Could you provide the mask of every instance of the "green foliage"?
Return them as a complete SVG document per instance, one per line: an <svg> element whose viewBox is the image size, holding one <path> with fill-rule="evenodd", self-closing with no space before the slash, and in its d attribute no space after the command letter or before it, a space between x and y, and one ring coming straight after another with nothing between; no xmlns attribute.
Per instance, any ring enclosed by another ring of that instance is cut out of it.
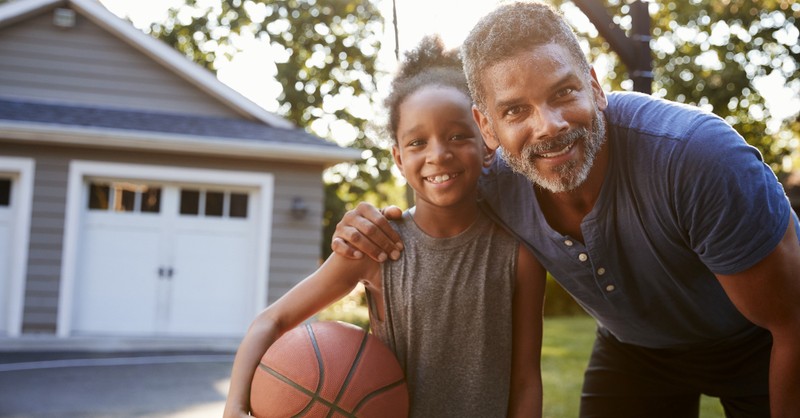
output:
<svg viewBox="0 0 800 418"><path fill-rule="evenodd" d="M793 150L779 132L769 132L766 124L770 115L764 101L753 85L754 78L774 73L783 77L796 94L800 94L800 82L798 68L800 64L797 23L800 13L800 4L789 0L661 0L650 3L654 76L653 95L702 107L724 118L740 132L747 142L757 147L775 171L779 171L784 156ZM619 60L613 60L605 81L615 89L631 89L627 70ZM630 31L629 2L621 0L607 0L607 9L620 27ZM589 43L591 56L596 57L609 51L609 47L601 37L588 34L594 28L582 27L576 30L584 34Z"/></svg>
<svg viewBox="0 0 800 418"><path fill-rule="evenodd" d="M390 169L392 162L389 150L368 138L368 132L375 132L369 121L376 89L375 77L380 73L376 65L384 21L376 5L372 1L350 0L186 0L185 4L170 10L166 21L152 24L151 33L213 72L216 65L238 52L237 42L242 39L255 39L270 46L277 69L277 79L284 89L279 97L281 115L313 133L347 146L365 150L364 160L354 164L339 164L326 172L324 224L327 228L322 247L327 256L329 250L330 234L344 212L352 207L353 203L371 196L378 204L384 204L390 198L378 186L392 179ZM335 138L336 132L348 132L348 138ZM331 129L344 124L346 129Z"/></svg>
<svg viewBox="0 0 800 418"><path fill-rule="evenodd" d="M552 276L548 273L545 293L544 316L586 316L587 314L580 305L576 302L572 296L568 293L554 280Z"/></svg>

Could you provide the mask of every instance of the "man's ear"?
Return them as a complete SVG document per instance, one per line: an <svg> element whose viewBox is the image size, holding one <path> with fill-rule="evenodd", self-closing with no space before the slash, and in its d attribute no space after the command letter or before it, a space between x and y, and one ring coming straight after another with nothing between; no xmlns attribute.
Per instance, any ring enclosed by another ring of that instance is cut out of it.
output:
<svg viewBox="0 0 800 418"><path fill-rule="evenodd" d="M500 146L499 142L493 133L489 119L480 111L476 105L472 105L472 111L473 117L480 131L487 149L493 152Z"/></svg>
<svg viewBox="0 0 800 418"><path fill-rule="evenodd" d="M590 81L596 105L599 110L604 110L607 108L608 102L607 98L599 82L594 68L592 67L590 71L591 77Z"/></svg>
<svg viewBox="0 0 800 418"><path fill-rule="evenodd" d="M487 168L491 166L494 162L497 156L497 148L491 149L484 140L484 150L483 163L483 167Z"/></svg>

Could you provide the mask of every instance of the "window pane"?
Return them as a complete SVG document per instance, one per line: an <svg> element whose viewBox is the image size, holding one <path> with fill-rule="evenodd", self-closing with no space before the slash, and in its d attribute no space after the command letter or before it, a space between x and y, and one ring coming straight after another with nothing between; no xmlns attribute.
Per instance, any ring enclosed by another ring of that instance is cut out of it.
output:
<svg viewBox="0 0 800 418"><path fill-rule="evenodd" d="M115 190L116 194L115 199L115 210L125 212L133 212L135 205L135 199L136 195L135 191L124 189L121 187L116 187Z"/></svg>
<svg viewBox="0 0 800 418"><path fill-rule="evenodd" d="M11 179L0 179L0 206L10 206L11 183Z"/></svg>
<svg viewBox="0 0 800 418"><path fill-rule="evenodd" d="M205 215L210 216L220 217L223 215L224 193L222 192L206 192L206 196Z"/></svg>
<svg viewBox="0 0 800 418"><path fill-rule="evenodd" d="M230 198L230 207L229 216L233 218L247 218L248 200L248 195L243 193L231 193Z"/></svg>
<svg viewBox="0 0 800 418"><path fill-rule="evenodd" d="M156 187L145 188L142 193L140 212L160 213L160 201L161 189Z"/></svg>
<svg viewBox="0 0 800 418"><path fill-rule="evenodd" d="M88 204L90 209L99 210L108 210L109 204L109 200L110 188L108 184L103 184L91 183L89 191L89 200Z"/></svg>
<svg viewBox="0 0 800 418"><path fill-rule="evenodd" d="M180 210L180 214L189 215L197 215L199 212L199 200L200 194L199 190L193 190L181 189Z"/></svg>

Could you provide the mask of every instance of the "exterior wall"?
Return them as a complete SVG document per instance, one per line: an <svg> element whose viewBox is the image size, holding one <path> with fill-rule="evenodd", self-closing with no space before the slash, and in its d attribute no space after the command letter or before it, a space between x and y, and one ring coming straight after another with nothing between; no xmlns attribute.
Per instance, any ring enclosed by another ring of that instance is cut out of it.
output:
<svg viewBox="0 0 800 418"><path fill-rule="evenodd" d="M30 243L23 317L23 333L54 333L56 328L63 240L69 162L74 159L106 162L163 165L272 173L275 177L275 189L268 291L268 300L272 302L319 266L324 194L320 173L323 167L317 165L289 164L227 158L196 157L138 152L98 150L36 145L35 146L0 141L0 148L5 156L31 157L36 160L30 236ZM299 221L293 219L289 211L293 197L302 197L310 208L307 217Z"/></svg>
<svg viewBox="0 0 800 418"><path fill-rule="evenodd" d="M0 91L3 96L106 107L226 117L241 117L235 112L168 70L160 66L150 58L107 32L77 13L75 26L71 28L60 28L53 25L51 11L0 30Z"/></svg>

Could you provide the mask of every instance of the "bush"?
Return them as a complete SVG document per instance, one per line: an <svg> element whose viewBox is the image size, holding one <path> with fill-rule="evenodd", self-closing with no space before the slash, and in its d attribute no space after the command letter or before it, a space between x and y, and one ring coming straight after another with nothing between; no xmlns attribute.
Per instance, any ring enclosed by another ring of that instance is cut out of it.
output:
<svg viewBox="0 0 800 418"><path fill-rule="evenodd" d="M588 316L583 309L552 277L548 272L545 295L544 316Z"/></svg>

